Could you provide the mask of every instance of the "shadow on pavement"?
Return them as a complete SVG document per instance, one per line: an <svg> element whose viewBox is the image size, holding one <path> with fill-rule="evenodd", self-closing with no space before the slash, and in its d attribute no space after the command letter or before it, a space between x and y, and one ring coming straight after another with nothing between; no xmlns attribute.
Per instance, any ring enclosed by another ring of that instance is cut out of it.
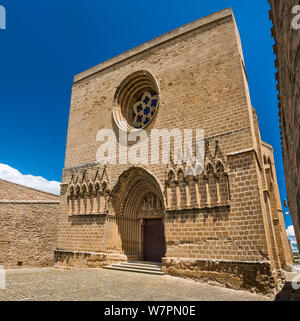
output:
<svg viewBox="0 0 300 321"><path fill-rule="evenodd" d="M297 290L293 289L292 284L292 282L286 282L284 286L280 292L276 295L275 300L276 301L300 301L300 289Z"/></svg>

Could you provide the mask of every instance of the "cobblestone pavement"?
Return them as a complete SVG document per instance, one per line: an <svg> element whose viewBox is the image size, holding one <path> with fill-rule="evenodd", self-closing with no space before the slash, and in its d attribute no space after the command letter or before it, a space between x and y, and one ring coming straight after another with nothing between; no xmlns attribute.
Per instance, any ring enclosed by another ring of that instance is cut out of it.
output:
<svg viewBox="0 0 300 321"><path fill-rule="evenodd" d="M0 301L18 301L22 300L39 301L76 301L80 300L85 301L89 300L98 301L120 301L124 300L137 301L175 301L179 300L186 301L214 301L225 300L234 301L238 300L247 301L263 301L271 299L260 295L253 294L243 291L238 291L214 286L189 280L163 275L164 276L151 275L129 272L114 271L101 269L93 269L71 270L65 271L48 268L37 269L7 270L6 277L6 290L0 290Z"/></svg>

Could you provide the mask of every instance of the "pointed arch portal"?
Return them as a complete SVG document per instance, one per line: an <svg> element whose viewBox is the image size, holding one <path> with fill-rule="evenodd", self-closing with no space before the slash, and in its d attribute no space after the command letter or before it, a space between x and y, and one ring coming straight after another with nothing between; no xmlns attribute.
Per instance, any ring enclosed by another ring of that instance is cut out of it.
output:
<svg viewBox="0 0 300 321"><path fill-rule="evenodd" d="M148 261L160 261L165 254L166 249L164 227L165 201L162 188L155 177L145 169L137 167L132 167L126 171L120 176L118 181L112 191L112 203L115 215L115 220L121 244L122 252L127 255L128 259L136 259Z"/></svg>

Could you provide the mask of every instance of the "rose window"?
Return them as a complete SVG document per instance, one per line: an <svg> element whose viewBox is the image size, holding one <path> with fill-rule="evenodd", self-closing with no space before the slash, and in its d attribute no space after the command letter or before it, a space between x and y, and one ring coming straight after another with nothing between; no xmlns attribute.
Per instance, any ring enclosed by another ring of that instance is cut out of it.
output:
<svg viewBox="0 0 300 321"><path fill-rule="evenodd" d="M132 123L135 128L141 128L147 125L151 120L154 116L157 110L158 104L158 96L156 92L152 91L150 92L146 91L143 95L138 98L132 108Z"/></svg>
<svg viewBox="0 0 300 321"><path fill-rule="evenodd" d="M118 87L114 96L113 107L113 120L120 130L127 132L147 127L154 119L158 113L159 106L160 104L159 89L157 81L152 74L144 70L137 71L127 76Z"/></svg>

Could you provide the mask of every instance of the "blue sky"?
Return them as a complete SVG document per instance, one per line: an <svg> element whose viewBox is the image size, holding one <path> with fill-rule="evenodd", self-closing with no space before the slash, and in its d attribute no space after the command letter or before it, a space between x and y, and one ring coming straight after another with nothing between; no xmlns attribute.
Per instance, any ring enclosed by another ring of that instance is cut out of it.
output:
<svg viewBox="0 0 300 321"><path fill-rule="evenodd" d="M241 36L249 82L252 103L259 116L262 139L274 146L278 179L282 200L286 198L286 193L280 142L273 48L273 41L270 30L271 26L268 16L269 6L266 0L218 0L212 1L190 0L181 1L177 0L127 1L77 0L51 1L25 0L0 0L0 5L5 6L7 15L7 30L0 30L0 96L1 118L0 134L1 140L0 162L17 169L22 173L42 176L49 180L60 181L63 168L72 80L74 75L97 64L180 26L217 11L232 6ZM291 217L284 215L287 225L291 225Z"/></svg>

